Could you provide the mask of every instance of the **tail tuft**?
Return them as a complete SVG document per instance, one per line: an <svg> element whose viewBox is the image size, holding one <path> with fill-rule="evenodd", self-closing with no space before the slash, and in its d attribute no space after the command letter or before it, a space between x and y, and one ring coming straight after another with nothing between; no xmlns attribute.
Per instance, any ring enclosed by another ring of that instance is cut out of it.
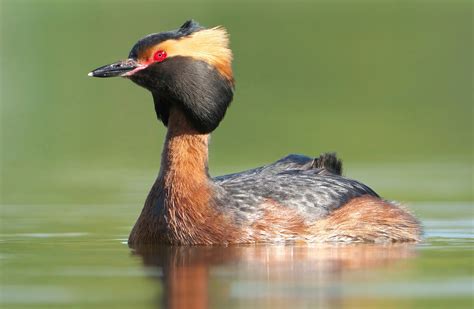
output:
<svg viewBox="0 0 474 309"><path fill-rule="evenodd" d="M319 157L314 159L312 164L312 168L316 168L323 169L328 172L334 174L338 175L342 175L342 162L339 158L338 160L336 153L324 153L319 156Z"/></svg>

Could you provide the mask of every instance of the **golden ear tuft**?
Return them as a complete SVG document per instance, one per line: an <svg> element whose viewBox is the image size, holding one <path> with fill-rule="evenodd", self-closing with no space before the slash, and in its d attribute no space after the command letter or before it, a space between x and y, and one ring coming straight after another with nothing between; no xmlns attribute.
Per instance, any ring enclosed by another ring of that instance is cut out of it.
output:
<svg viewBox="0 0 474 309"><path fill-rule="evenodd" d="M175 40L168 40L161 43L154 47L151 51L151 55L158 50L163 50L167 52L168 57L179 56L191 57L197 60L204 61L213 66L225 77L229 80L233 82L233 77L231 65L233 57L232 52L229 47L229 36L225 28L219 26L214 28L199 30L189 35Z"/></svg>

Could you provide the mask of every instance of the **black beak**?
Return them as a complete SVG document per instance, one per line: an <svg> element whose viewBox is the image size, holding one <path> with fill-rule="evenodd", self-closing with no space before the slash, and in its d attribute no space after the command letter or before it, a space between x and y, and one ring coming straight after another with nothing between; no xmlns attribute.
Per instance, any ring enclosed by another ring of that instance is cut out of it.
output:
<svg viewBox="0 0 474 309"><path fill-rule="evenodd" d="M90 72L88 76L105 78L107 77L126 76L126 72L127 73L132 71L140 66L136 60L132 59L124 60L100 67Z"/></svg>

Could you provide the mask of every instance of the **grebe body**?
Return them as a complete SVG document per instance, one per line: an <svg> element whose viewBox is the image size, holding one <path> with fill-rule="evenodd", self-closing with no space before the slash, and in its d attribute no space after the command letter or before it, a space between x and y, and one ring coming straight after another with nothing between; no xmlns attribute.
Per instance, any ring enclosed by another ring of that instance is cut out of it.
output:
<svg viewBox="0 0 474 309"><path fill-rule="evenodd" d="M209 135L219 125L233 97L234 82L231 68L232 54L228 46L228 37L226 31L219 27L207 29L192 21L188 21L177 30L150 35L138 41L132 49L127 60L98 68L88 75L99 77L121 76L128 78L152 92L157 116L168 128L161 160L160 172L146 200L145 205L129 237L129 245L134 246L144 244L203 245L221 245L245 243L306 242L385 242L420 241L421 229L417 220L404 207L382 199L369 187L357 181L342 176L342 162L333 154L324 154L315 159L300 155L290 155L272 164L240 173L211 178L208 173L208 147Z"/></svg>

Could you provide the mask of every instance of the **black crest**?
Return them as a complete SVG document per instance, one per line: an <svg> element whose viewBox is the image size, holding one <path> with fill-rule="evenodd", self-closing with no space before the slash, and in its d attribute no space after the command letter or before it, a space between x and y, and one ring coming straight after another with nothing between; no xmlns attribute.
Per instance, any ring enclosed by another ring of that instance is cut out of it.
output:
<svg viewBox="0 0 474 309"><path fill-rule="evenodd" d="M190 35L195 32L201 30L206 29L197 22L193 20L188 20L178 29L170 31L158 33L150 34L139 40L132 48L129 54L129 58L137 59L138 55L141 50L145 50L155 45L167 40L172 39L178 39L182 37Z"/></svg>
<svg viewBox="0 0 474 309"><path fill-rule="evenodd" d="M178 29L179 34L180 33L186 36L191 34L197 31L204 29L200 24L192 19L187 21Z"/></svg>

